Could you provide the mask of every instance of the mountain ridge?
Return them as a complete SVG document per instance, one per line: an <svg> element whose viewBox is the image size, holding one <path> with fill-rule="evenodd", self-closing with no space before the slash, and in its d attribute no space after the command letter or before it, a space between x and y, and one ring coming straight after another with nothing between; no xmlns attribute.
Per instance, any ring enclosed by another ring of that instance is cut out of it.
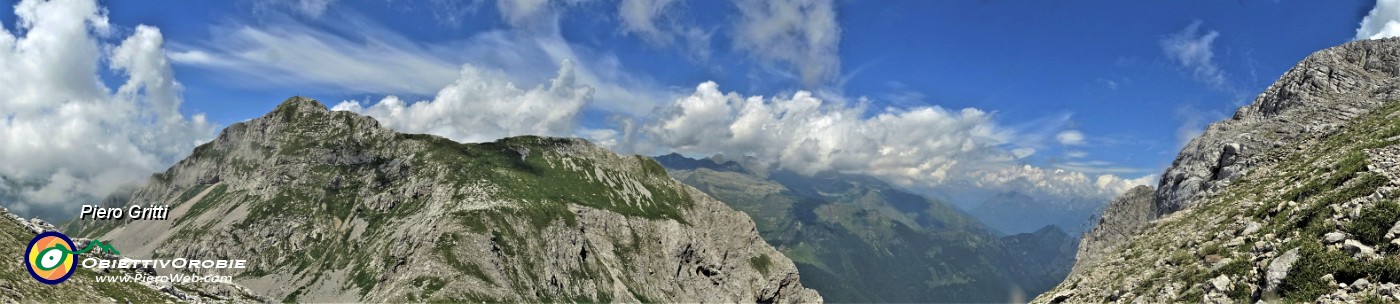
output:
<svg viewBox="0 0 1400 304"><path fill-rule="evenodd" d="M287 301L696 301L821 302L820 294L803 287L792 263L760 239L748 217L669 177L659 165L644 156L621 156L580 139L516 137L480 144L460 144L437 136L394 133L370 117L329 109L314 100L293 96L263 117L229 126L219 136L124 198L111 200L110 205L163 203L173 205L169 221L73 221L68 227L76 234L103 238L133 257L246 258L252 266L246 271L225 271L238 283L269 298Z"/></svg>

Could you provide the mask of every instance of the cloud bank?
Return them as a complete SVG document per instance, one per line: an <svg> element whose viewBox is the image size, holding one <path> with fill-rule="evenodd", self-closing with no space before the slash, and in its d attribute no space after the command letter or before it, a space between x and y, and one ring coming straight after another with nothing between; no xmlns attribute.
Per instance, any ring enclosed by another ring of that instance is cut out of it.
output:
<svg viewBox="0 0 1400 304"><path fill-rule="evenodd" d="M572 136L576 123L576 118L593 92L592 88L577 84L574 73L574 63L565 60L557 76L549 84L527 89L519 88L498 71L485 70L469 65L464 65L457 81L439 91L433 100L409 104L394 96L389 96L366 108L359 102L347 101L334 106L333 110L353 111L374 117L391 128L404 132L436 134L460 142L483 142L511 136L524 135Z"/></svg>
<svg viewBox="0 0 1400 304"><path fill-rule="evenodd" d="M169 61L163 52L164 39L158 28L141 25L135 28L132 34L114 45L101 41L113 31L104 10L91 0L60 0L56 1L23 1L15 6L19 36L0 26L0 160L0 200L18 214L63 218L72 217L74 205L95 202L123 185L141 180L187 154L196 144L212 136L213 128L201 115L185 116L179 112L182 86L175 81ZM122 82L113 93L99 76L104 70L102 63Z"/></svg>
<svg viewBox="0 0 1400 304"><path fill-rule="evenodd" d="M1375 6L1361 22L1358 29L1355 38L1356 40L1371 39L1380 39L1400 36L1400 0L1377 0Z"/></svg>
<svg viewBox="0 0 1400 304"><path fill-rule="evenodd" d="M918 107L906 110L888 108L868 116L865 102L853 105L824 101L803 90L786 97L743 96L737 93L722 93L714 81L699 84L692 95L680 98L659 110L656 117L642 128L646 140L662 149L693 155L723 154L732 159L753 159L759 167L777 167L807 174L829 171L874 175L902 186L918 189L930 189L942 186L972 184L985 189L1012 190L1061 198L1089 198L1106 199L1134 186L1150 182L1150 176L1129 180L1109 174L1090 176L1081 173L1019 164L1017 160L1035 152L1022 150L1016 141L1025 139L1026 135L993 122L993 115L977 109L950 110L939 107ZM1065 144L1083 144L1083 135L1076 130L1057 133L1057 140Z"/></svg>

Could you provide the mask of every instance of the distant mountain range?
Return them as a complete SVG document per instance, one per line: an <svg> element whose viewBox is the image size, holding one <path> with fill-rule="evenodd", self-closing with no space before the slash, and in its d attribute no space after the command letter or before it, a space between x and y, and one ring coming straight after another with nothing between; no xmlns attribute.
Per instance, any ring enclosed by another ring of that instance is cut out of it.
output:
<svg viewBox="0 0 1400 304"><path fill-rule="evenodd" d="M987 198L967 212L994 230L1009 234L1029 232L1051 225L1061 228L1068 234L1078 236L1089 228L1103 204L1102 202L1052 202L1014 191L1008 191L995 194Z"/></svg>
<svg viewBox="0 0 1400 304"><path fill-rule="evenodd" d="M818 290L826 299L836 302L1006 302L1026 299L1056 284L1068 273L1077 240L1056 227L1046 226L1033 232L1003 237L971 216L944 202L904 191L871 176L829 173L808 176L782 170L758 172L733 161L687 158L676 153L654 158L678 180L694 187L750 215L762 236L796 263L806 285Z"/></svg>

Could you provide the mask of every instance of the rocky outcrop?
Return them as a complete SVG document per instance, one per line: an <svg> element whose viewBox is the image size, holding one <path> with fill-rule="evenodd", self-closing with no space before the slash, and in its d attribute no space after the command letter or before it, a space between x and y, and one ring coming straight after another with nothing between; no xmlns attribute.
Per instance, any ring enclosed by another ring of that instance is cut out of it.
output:
<svg viewBox="0 0 1400 304"><path fill-rule="evenodd" d="M1124 243L1148 225L1156 217L1152 209L1153 189L1145 185L1133 188L1111 201L1092 230L1086 233L1080 241L1075 263L1071 271L1071 276L1088 268L1092 268L1101 256L1116 249L1116 245Z"/></svg>
<svg viewBox="0 0 1400 304"><path fill-rule="evenodd" d="M1400 75L1400 39L1384 39L1353 42L1314 53L1288 71L1249 105L1238 110L1231 119L1211 124L1202 134L1188 143L1160 179L1153 208L1159 217L1187 207L1247 172L1251 167L1277 153L1270 153L1278 149L1292 149L1288 144L1328 135L1349 120L1390 100L1400 98L1400 85L1395 78Z"/></svg>
<svg viewBox="0 0 1400 304"><path fill-rule="evenodd" d="M129 256L200 259L248 259L250 268L239 270L210 270L199 274L224 273L262 298L285 301L336 302L402 302L407 301L502 302L821 302L821 297L801 284L794 264L760 238L751 219L698 191L672 180L660 166L645 157L621 156L578 139L520 137L480 144L461 144L435 136L397 133L379 125L374 119L348 112L330 111L314 100L292 97L264 117L229 126L217 138L114 205L170 204L169 221L84 221L71 225L76 233L108 240Z"/></svg>
<svg viewBox="0 0 1400 304"><path fill-rule="evenodd" d="M1242 108L1230 119L1212 124L1200 137L1191 141L1165 173L1151 199L1143 199L1143 190L1131 191L1109 206L1102 221L1083 242L1072 276L1034 302L1188 302L1231 303L1264 301L1340 303L1400 301L1395 283L1400 281L1400 263L1395 263L1400 242L1389 230L1400 216L1400 190L1393 165L1400 156L1400 78L1400 38L1354 42L1315 53L1287 73L1250 105Z"/></svg>
<svg viewBox="0 0 1400 304"><path fill-rule="evenodd" d="M1104 214L1129 214L1140 215L1143 210L1151 210L1152 215L1145 221L1139 216L1119 217L1123 221L1104 218L1082 243L1080 252L1093 254L1097 249L1112 248L1128 238L1101 238L1094 235L1131 235L1146 222L1183 209L1226 186L1261 163L1278 161L1281 154L1297 151L1297 143L1317 140L1334 132L1349 120L1400 96L1400 46L1399 39L1358 41L1320 51L1309 56L1283 75L1251 104L1241 108L1230 119L1210 124L1202 134L1189 142L1163 174L1151 200L1142 200L1139 192L1125 193L1118 201L1129 200L1137 204L1113 204L1105 209ZM1088 263L1095 260L1093 256L1077 259Z"/></svg>

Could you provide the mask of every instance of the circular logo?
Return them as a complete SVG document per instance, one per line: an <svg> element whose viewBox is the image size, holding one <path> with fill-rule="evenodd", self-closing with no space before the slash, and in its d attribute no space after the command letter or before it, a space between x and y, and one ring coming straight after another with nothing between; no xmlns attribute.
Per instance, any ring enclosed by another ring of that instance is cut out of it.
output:
<svg viewBox="0 0 1400 304"><path fill-rule="evenodd" d="M40 282L51 285L60 283L68 279L76 271L75 262L76 257L71 254L75 249L75 245L68 237L61 233L53 231L38 234L30 243L25 252L25 264L31 276Z"/></svg>

